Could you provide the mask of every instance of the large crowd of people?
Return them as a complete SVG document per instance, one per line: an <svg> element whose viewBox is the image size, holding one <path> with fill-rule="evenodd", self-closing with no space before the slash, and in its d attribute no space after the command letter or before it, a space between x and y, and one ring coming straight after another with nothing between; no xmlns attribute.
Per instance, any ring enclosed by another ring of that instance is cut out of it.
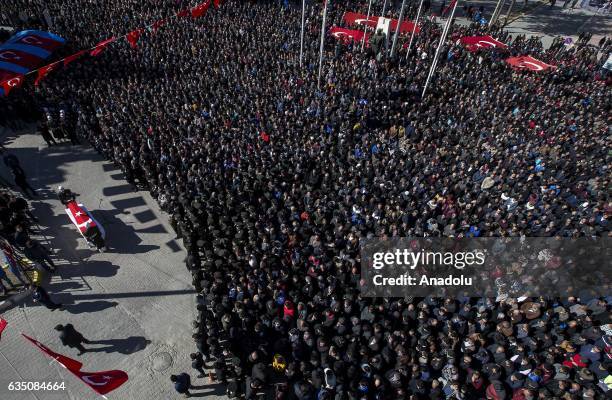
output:
<svg viewBox="0 0 612 400"><path fill-rule="evenodd" d="M124 40L107 48L104 53L49 76L34 92L26 88L1 101L0 108L24 107L44 115L62 109L71 117L63 129L72 130L123 169L127 182L147 188L167 213L186 247L198 303L193 335L198 352L193 355L195 369L210 362L216 379L227 384L228 393L254 399L261 392L273 390L288 399L603 399L612 387L612 351L611 298L576 297L515 299L467 298L363 298L359 291L360 269L359 240L366 237L610 236L610 74L601 68L611 42L595 46L579 43L569 47L559 40L546 49L537 38L514 37L499 27L454 24L443 46L439 66L424 99L421 95L442 29L427 17L409 55L401 38L397 60L326 37L322 82L317 89L318 51L321 20L321 2L308 4L303 67L299 65L301 7L284 7L281 1L228 1L202 18L169 18L164 26L146 32L134 50ZM56 32L69 40L72 51L176 13L188 5L186 1L136 0L97 2L69 0L48 3ZM508 50L468 51L457 42L460 37L487 33L510 45ZM509 55L528 54L558 67L548 72L513 71L503 60ZM343 11L366 11L368 2L330 1L328 25L342 25ZM190 384L186 378L173 376L178 389L187 395ZM41 5L40 0L4 2L10 11L19 4ZM45 124L55 116L41 118L43 129L54 129ZM414 18L417 4L413 2L407 17ZM388 13L398 16L398 3Z"/></svg>

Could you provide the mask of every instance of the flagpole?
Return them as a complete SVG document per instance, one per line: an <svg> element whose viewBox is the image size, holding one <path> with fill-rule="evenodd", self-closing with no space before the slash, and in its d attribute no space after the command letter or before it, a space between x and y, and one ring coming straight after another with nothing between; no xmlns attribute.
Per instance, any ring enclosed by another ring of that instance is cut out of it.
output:
<svg viewBox="0 0 612 400"><path fill-rule="evenodd" d="M384 0L382 12L381 16L384 17L385 17L385 13L387 4L387 0Z"/></svg>
<svg viewBox="0 0 612 400"><path fill-rule="evenodd" d="M515 0L511 0L511 2L507 10L503 24L505 26L508 22L509 17L513 7L515 3Z"/></svg>
<svg viewBox="0 0 612 400"><path fill-rule="evenodd" d="M365 45L365 41L368 25L370 16L372 0L369 0L368 10L367 15L367 22L365 25L364 29L364 33L362 41L361 51L363 52Z"/></svg>
<svg viewBox="0 0 612 400"><path fill-rule="evenodd" d="M317 90L320 90L320 84L322 72L323 59L323 55L325 35L325 30L327 11L328 0L324 0L324 9L323 14L321 34L320 49L319 65L318 76Z"/></svg>
<svg viewBox="0 0 612 400"><path fill-rule="evenodd" d="M421 0L420 3L417 14L412 31L410 39L406 57L406 61L408 59L413 41L416 29L418 25L420 14L422 9L423 1L425 0Z"/></svg>
<svg viewBox="0 0 612 400"><path fill-rule="evenodd" d="M492 15L488 25L488 27L490 27L494 24L496 17L497 19L498 10L501 11L500 8L501 5L503 0L498 0L498 1Z"/></svg>
<svg viewBox="0 0 612 400"><path fill-rule="evenodd" d="M303 60L303 49L304 39L305 19L305 0L302 0L302 19L301 29L300 50L300 56L299 60L300 68L302 68Z"/></svg>
<svg viewBox="0 0 612 400"><path fill-rule="evenodd" d="M402 0L402 3L399 18L396 29L395 34L393 41L390 56L392 60L393 58L395 53L395 49L400 30L401 25L402 23L405 5L406 0Z"/></svg>
<svg viewBox="0 0 612 400"><path fill-rule="evenodd" d="M456 0L450 16L445 26L443 33L441 37L440 42L435 54L430 71L423 90L422 94L422 98L424 97L430 81L433 76L439 57L439 53L442 46L444 42L452 24L453 19L459 0Z"/></svg>
<svg viewBox="0 0 612 400"><path fill-rule="evenodd" d="M439 54L439 50L441 46L444 41L451 19L449 18L445 23L441 35L440 39L439 44L434 55L434 59L432 60L432 64L429 71L427 79L425 84L423 94L422 92L422 97L423 97L433 72L435 63L437 62L437 59Z"/></svg>

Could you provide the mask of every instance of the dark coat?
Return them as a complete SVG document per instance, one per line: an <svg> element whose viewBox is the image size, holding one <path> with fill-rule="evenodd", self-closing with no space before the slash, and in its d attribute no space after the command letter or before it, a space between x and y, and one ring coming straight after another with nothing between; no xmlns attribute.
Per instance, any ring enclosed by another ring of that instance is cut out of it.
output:
<svg viewBox="0 0 612 400"><path fill-rule="evenodd" d="M72 347L76 347L83 342L85 339L82 334L75 330L72 324L66 324L60 334L60 340L64 346Z"/></svg>
<svg viewBox="0 0 612 400"><path fill-rule="evenodd" d="M174 381L174 386L176 391L181 394L184 394L188 392L191 386L190 376L186 373L182 373L177 376L177 379L175 383Z"/></svg>

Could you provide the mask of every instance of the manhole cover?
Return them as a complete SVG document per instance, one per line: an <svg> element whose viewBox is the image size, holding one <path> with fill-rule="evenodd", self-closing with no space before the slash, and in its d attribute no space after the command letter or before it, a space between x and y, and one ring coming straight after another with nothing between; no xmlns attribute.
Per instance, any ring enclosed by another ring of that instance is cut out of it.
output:
<svg viewBox="0 0 612 400"><path fill-rule="evenodd" d="M172 357L169 353L165 352L161 352L161 353L155 355L153 358L152 368L156 371L160 372L165 370L169 368L172 364Z"/></svg>

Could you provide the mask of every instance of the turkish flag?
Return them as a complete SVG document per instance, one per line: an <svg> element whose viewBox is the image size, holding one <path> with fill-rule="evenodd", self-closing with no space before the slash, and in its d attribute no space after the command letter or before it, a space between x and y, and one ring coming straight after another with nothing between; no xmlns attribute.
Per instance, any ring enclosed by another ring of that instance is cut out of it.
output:
<svg viewBox="0 0 612 400"><path fill-rule="evenodd" d="M0 338L2 333L3 332L8 324L7 321L2 318L0 318Z"/></svg>
<svg viewBox="0 0 612 400"><path fill-rule="evenodd" d="M85 233L88 227L96 226L95 222L85 210L76 203L76 201L72 201L67 204L67 210L65 211L69 212L74 222L82 233Z"/></svg>
<svg viewBox="0 0 612 400"><path fill-rule="evenodd" d="M65 58L64 61L64 67L66 67L66 66L79 58L87 52L87 50L82 50L72 55Z"/></svg>
<svg viewBox="0 0 612 400"><path fill-rule="evenodd" d="M403 20L400 26L399 34L406 33L412 33L413 29L415 33L420 33L420 29L417 25L415 28L415 24L411 21L407 20ZM397 27L398 21L397 19L396 19L392 19L390 23L390 30L394 33Z"/></svg>
<svg viewBox="0 0 612 400"><path fill-rule="evenodd" d="M52 52L56 49L64 44L63 39L51 34L46 33L47 36L41 36L44 32L38 32L41 34L29 33L20 37L13 43L39 47L47 51ZM33 31L27 31L30 32L35 32Z"/></svg>
<svg viewBox="0 0 612 400"><path fill-rule="evenodd" d="M114 370L97 372L84 372L80 370L83 366L81 362L70 358L55 352L36 340L22 333L22 335L40 349L40 350L54 359L99 394L103 395L119 387L128 380L128 376L126 372L118 370Z"/></svg>
<svg viewBox="0 0 612 400"><path fill-rule="evenodd" d="M210 0L207 0L207 1L196 6L191 9L191 14L193 18L197 18L202 16L206 13L209 8L211 3Z"/></svg>
<svg viewBox="0 0 612 400"><path fill-rule="evenodd" d="M59 61L40 68L39 70L38 68L38 73L37 77L35 81L35 86L39 85L40 81L42 81L48 73L58 68L60 63Z"/></svg>
<svg viewBox="0 0 612 400"><path fill-rule="evenodd" d="M261 139L265 142L268 143L270 140L270 136L263 131L261 131L260 134Z"/></svg>
<svg viewBox="0 0 612 400"><path fill-rule="evenodd" d="M97 56L103 52L107 46L109 44L115 41L115 37L110 38L98 43L95 47L95 48L91 50L90 55L95 56Z"/></svg>
<svg viewBox="0 0 612 400"><path fill-rule="evenodd" d="M344 21L349 25L366 25L374 28L377 26L379 17L375 16L370 16L368 20L367 15L357 13L349 12L344 13Z"/></svg>
<svg viewBox="0 0 612 400"><path fill-rule="evenodd" d="M509 64L516 69L526 69L537 72L556 68L555 66L545 63L530 56L522 56L518 57L511 57L504 60Z"/></svg>
<svg viewBox="0 0 612 400"><path fill-rule="evenodd" d="M132 48L136 48L137 47L137 43L139 39L143 32L143 28L139 28L127 34L127 40Z"/></svg>
<svg viewBox="0 0 612 400"><path fill-rule="evenodd" d="M507 45L497 40L492 37L487 35L488 36L475 36L461 37L460 41L469 51L474 52L480 49L485 48L500 48L504 49L507 48Z"/></svg>
<svg viewBox="0 0 612 400"><path fill-rule="evenodd" d="M357 30L352 30L334 26L330 30L330 34L336 38L343 41L348 41L352 39L353 41L358 42L362 41L364 34L364 32ZM368 40L370 35L366 35L366 43Z"/></svg>
<svg viewBox="0 0 612 400"><path fill-rule="evenodd" d="M18 75L3 82L2 83L2 88L4 91L4 95L7 97L12 89L20 87L23 83L24 77L23 75Z"/></svg>
<svg viewBox="0 0 612 400"><path fill-rule="evenodd" d="M2 82L10 79L17 75L16 73L7 71L0 69L0 82Z"/></svg>
<svg viewBox="0 0 612 400"><path fill-rule="evenodd" d="M24 337L36 346L43 352L49 356L54 359L64 367L72 372L79 371L82 366L82 363L76 360L70 358L61 354L55 352L36 340L22 333Z"/></svg>
<svg viewBox="0 0 612 400"><path fill-rule="evenodd" d="M40 64L44 59L23 51L11 49L0 49L0 62L6 62L18 65L25 68L29 70L34 68Z"/></svg>
<svg viewBox="0 0 612 400"><path fill-rule="evenodd" d="M119 370L111 370L109 371L94 372L72 371L72 372L95 391L101 395L106 394L117 388L127 381L128 381L128 376L126 372Z"/></svg>

